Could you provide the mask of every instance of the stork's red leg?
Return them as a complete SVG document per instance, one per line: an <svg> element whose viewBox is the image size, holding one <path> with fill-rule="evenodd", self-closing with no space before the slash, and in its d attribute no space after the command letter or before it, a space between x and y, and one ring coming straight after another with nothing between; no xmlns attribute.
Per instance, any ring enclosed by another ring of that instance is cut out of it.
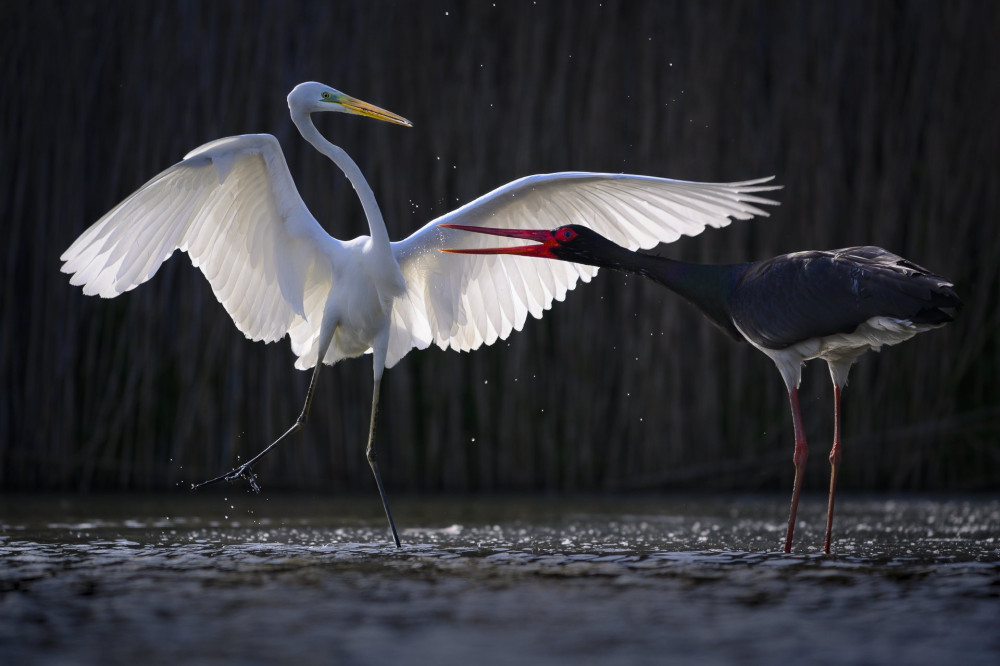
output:
<svg viewBox="0 0 1000 666"><path fill-rule="evenodd" d="M789 520L784 549L784 553L790 553L794 530L798 504L808 454L808 450L801 419L798 397L797 388L793 388L788 391L792 412L795 442L793 461L795 468L795 473Z"/></svg>
<svg viewBox="0 0 1000 666"><path fill-rule="evenodd" d="M841 456L840 429L840 414L841 388L834 382L834 430L833 443L829 457L831 468L830 484L824 553L829 554L830 548L834 506L836 479Z"/></svg>

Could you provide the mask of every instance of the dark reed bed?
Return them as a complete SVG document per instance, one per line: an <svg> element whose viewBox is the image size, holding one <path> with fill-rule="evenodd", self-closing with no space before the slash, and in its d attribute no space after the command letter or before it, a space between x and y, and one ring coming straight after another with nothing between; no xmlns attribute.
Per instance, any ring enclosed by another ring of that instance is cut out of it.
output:
<svg viewBox="0 0 1000 666"><path fill-rule="evenodd" d="M859 362L846 395L843 489L995 490L1000 487L998 314L1000 310L1000 170L998 5L978 2L503 2L262 2L107 3L37 1L0 9L1 146L0 211L6 232L0 280L0 489L162 489L214 475L272 440L298 413L308 376L294 370L287 342L269 346L245 341L186 257L172 259L149 284L110 302L85 297L59 273L59 255L79 232L153 175L205 141L236 133L271 132L280 138L303 198L332 235L346 239L368 231L359 205L343 176L299 138L288 118L284 95L299 80L319 80L413 119L413 131L342 117L322 118L320 128L355 157L375 190L394 238L403 237L429 219L518 176L558 170L622 171L697 180L736 180L774 174L784 187L772 216L659 248L672 256L718 263L802 249L877 243L954 279L967 305L956 324ZM769 360L726 339L684 303L652 285L604 273L506 342L472 353L414 352L385 376L378 437L384 475L391 488L413 490L773 489L790 485L792 447L785 393ZM369 361L348 361L322 375L313 417L304 433L259 468L264 488L370 489L363 447L371 379ZM819 364L805 373L802 402L814 453L807 488L823 488L831 425L829 380Z"/></svg>

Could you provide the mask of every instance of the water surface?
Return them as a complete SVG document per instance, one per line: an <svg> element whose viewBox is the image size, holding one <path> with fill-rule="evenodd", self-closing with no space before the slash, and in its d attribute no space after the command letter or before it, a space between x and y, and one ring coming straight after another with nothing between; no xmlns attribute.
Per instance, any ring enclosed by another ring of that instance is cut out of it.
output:
<svg viewBox="0 0 1000 666"><path fill-rule="evenodd" d="M0 497L0 663L246 663L577 664L735 663L1000 663L1000 498L845 498L839 502L833 557L820 554L826 506L819 496L804 500L793 555L778 553L784 535L785 497L769 496L433 498L392 497L404 548L391 547L377 498L251 496L235 490L229 494L87 497Z"/></svg>

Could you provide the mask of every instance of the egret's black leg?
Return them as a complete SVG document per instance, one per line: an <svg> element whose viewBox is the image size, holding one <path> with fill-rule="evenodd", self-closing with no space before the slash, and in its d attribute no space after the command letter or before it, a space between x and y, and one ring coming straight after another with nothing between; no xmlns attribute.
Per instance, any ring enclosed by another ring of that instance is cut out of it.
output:
<svg viewBox="0 0 1000 666"><path fill-rule="evenodd" d="M255 463L291 435L299 431L304 425L307 420L318 376L322 363L318 361L315 367L308 387L304 405L302 411L295 422L288 430L255 456L245 463L227 473L206 481L192 485L192 490L222 481L235 481L243 477L249 482L253 492L260 493L260 487L257 483L252 468Z"/></svg>
<svg viewBox="0 0 1000 666"><path fill-rule="evenodd" d="M376 417L380 386L380 379L375 379L374 385L369 434L366 452L366 456L374 475L386 516L388 520L396 547L401 547L401 543L391 513L377 463L377 458L374 446L374 437Z"/></svg>
<svg viewBox="0 0 1000 666"><path fill-rule="evenodd" d="M795 474L789 520L784 549L784 553L790 553L799 499L808 453L808 448L801 420L797 390L794 386L789 392L789 397L792 411L795 442L793 461L795 468Z"/></svg>
<svg viewBox="0 0 1000 666"><path fill-rule="evenodd" d="M838 469L841 457L841 447L840 426L841 416L840 412L841 402L841 388L834 382L834 431L833 444L829 456L831 471L826 530L824 545L824 553L829 554L830 550L834 505L835 491Z"/></svg>

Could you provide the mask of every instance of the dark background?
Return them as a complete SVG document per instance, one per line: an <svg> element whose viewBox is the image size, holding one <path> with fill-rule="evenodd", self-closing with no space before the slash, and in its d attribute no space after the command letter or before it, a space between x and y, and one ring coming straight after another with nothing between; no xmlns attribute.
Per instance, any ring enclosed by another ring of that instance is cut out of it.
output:
<svg viewBox="0 0 1000 666"><path fill-rule="evenodd" d="M295 370L287 341L268 346L244 340L186 256L174 257L149 283L112 301L85 297L59 271L59 255L79 233L138 186L203 142L235 133L270 132L279 137L305 202L334 237L350 238L368 231L360 206L342 173L300 139L288 118L285 95L299 81L319 80L412 119L414 130L334 114L316 119L321 131L352 154L373 186L393 238L402 238L432 218L518 176L561 170L620 171L695 180L731 181L773 174L784 187L772 216L659 248L663 254L708 262L746 261L793 250L879 244L953 279L967 306L955 324L860 360L845 394L843 489L1000 490L998 355L1000 88L1000 4L989 2L363 2L19 2L1 8L0 213L6 238L0 272L0 488L9 489L164 489L213 476L263 447L298 415L309 376ZM389 489L419 491L786 489L791 483L792 430L783 384L771 361L753 349L727 340L673 293L607 271L507 341L470 354L432 350L412 353L385 376L377 438ZM346 361L322 375L311 421L300 435L258 468L264 488L371 489L363 452L371 388L370 358ZM822 491L826 482L833 399L824 363L813 363L804 374L802 404L813 453L806 488Z"/></svg>

